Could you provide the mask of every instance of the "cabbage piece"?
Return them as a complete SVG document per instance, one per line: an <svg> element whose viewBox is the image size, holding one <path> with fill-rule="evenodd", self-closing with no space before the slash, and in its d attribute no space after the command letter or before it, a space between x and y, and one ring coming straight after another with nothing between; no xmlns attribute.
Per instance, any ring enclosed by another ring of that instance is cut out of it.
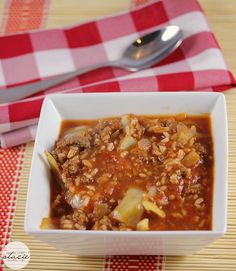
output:
<svg viewBox="0 0 236 271"><path fill-rule="evenodd" d="M137 224L140 220L143 214L144 210L142 204L142 200L144 193L144 191L140 189L136 188L129 188L124 197L115 209L113 213L113 217L121 222L125 223L128 227L136 227Z"/></svg>
<svg viewBox="0 0 236 271"><path fill-rule="evenodd" d="M88 126L83 125L81 126L77 126L67 130L64 135L64 139L65 138L76 136L85 136L88 130Z"/></svg>
<svg viewBox="0 0 236 271"><path fill-rule="evenodd" d="M129 129L131 118L129 115L123 115L121 118L121 123L123 130L126 134L129 132Z"/></svg>
<svg viewBox="0 0 236 271"><path fill-rule="evenodd" d="M137 225L137 230L144 231L150 230L149 229L149 222L148 218L144 218L146 219L142 219Z"/></svg>
<svg viewBox="0 0 236 271"><path fill-rule="evenodd" d="M126 135L120 142L118 149L121 151L127 150L129 148L136 144L136 140L131 136Z"/></svg>
<svg viewBox="0 0 236 271"><path fill-rule="evenodd" d="M149 212L150 211L155 214L162 218L165 218L166 216L165 212L161 209L155 205L155 204L148 200L144 199L142 202L143 206L144 206L145 210Z"/></svg>
<svg viewBox="0 0 236 271"><path fill-rule="evenodd" d="M61 171L55 159L52 154L48 151L46 149L45 154L47 159L53 174L54 174L56 180L64 191L65 188L64 183L63 183L61 175Z"/></svg>
<svg viewBox="0 0 236 271"><path fill-rule="evenodd" d="M46 149L45 153L46 157L51 168L53 172L54 173L60 176L60 170L58 165L55 159L52 154L48 151Z"/></svg>
<svg viewBox="0 0 236 271"><path fill-rule="evenodd" d="M179 144L184 145L188 142L191 138L196 136L196 128L197 127L193 126L190 128L188 128L185 124L181 123L180 122L177 126L177 136L178 134L177 140Z"/></svg>

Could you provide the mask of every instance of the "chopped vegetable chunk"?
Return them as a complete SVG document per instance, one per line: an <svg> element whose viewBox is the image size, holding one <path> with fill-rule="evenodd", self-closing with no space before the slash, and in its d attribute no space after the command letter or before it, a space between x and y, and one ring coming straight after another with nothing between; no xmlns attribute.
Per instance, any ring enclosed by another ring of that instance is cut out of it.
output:
<svg viewBox="0 0 236 271"><path fill-rule="evenodd" d="M127 135L120 141L119 150L122 151L126 150L136 144L136 140L131 136L127 136Z"/></svg>
<svg viewBox="0 0 236 271"><path fill-rule="evenodd" d="M142 216L143 212L143 207L141 203L142 202L142 198L145 192L141 190L136 188L130 188L127 192L125 196L118 205L114 211L114 218L120 221L125 223L128 227L135 227L140 220Z"/></svg>
<svg viewBox="0 0 236 271"><path fill-rule="evenodd" d="M150 211L154 213L160 217L162 218L166 217L166 216L165 212L158 207L153 203L147 200L143 200L142 203L146 211Z"/></svg>
<svg viewBox="0 0 236 271"><path fill-rule="evenodd" d="M149 229L149 221L146 217L145 219L142 219L137 225L137 230L144 231L150 230Z"/></svg>
<svg viewBox="0 0 236 271"><path fill-rule="evenodd" d="M186 155L182 161L183 164L187 167L192 167L196 165L200 160L200 158L199 154L194 151L192 151Z"/></svg>

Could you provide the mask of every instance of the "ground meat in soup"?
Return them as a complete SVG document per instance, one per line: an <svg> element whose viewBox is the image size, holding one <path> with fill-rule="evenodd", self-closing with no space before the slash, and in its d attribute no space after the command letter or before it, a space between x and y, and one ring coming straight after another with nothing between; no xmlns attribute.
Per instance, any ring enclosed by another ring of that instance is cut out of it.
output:
<svg viewBox="0 0 236 271"><path fill-rule="evenodd" d="M144 231L153 230L210 230L212 226L212 201L214 161L213 156L213 145L211 131L211 120L209 115L197 116L189 116L183 113L178 115L168 116L140 116L131 114L113 118L84 121L66 121L62 122L60 137L56 142L54 148L46 153L48 159L52 169L51 188L51 210L48 222L52 228L80 230L140 230ZM42 223L42 228L49 227Z"/></svg>

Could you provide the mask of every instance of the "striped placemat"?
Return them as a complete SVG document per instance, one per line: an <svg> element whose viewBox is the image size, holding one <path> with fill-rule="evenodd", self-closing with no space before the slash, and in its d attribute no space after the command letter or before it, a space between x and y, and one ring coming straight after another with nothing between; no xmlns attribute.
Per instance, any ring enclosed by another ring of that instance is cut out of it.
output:
<svg viewBox="0 0 236 271"><path fill-rule="evenodd" d="M195 254L187 257L137 256L86 257L78 257L67 255L39 241L24 233L23 225L25 205L33 146L33 143L6 150L0 149L0 243L2 249L9 241L20 241L25 243L29 247L31 254L31 258L29 263L23 270L70 270L93 271L100 270L107 271L154 270L179 270L183 271L192 270L236 270L236 186L235 182L236 178L236 154L236 91L232 90L227 92L226 96L228 105L229 117L229 140L230 144L229 185L228 231L224 237ZM10 0L5 2L5 6L3 12L3 21L0 32L10 32L23 31L43 27L46 22L47 15L49 12L49 0ZM68 0L60 0L60 4L66 9ZM10 270L1 264L0 270ZM140 3L146 0L139 0Z"/></svg>

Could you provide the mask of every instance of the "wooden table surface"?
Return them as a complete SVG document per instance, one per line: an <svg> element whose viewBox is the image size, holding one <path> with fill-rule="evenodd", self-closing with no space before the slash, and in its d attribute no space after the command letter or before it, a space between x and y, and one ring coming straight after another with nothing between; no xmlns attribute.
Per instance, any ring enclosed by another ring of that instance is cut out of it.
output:
<svg viewBox="0 0 236 271"><path fill-rule="evenodd" d="M185 257L166 257L166 270L223 270L236 270L236 171L236 88L229 91L225 92L228 108L229 136L229 189L228 212L228 229L226 235L212 244L193 255ZM47 24L47 28L62 26L106 15L128 9L130 5L130 0L119 0L115 1L107 0L51 0L50 9ZM236 77L236 0L199 0L205 11L211 27L216 36L223 51L226 61ZM46 245L40 245L43 252L37 250L38 244L36 241L30 248L33 250L35 256L27 270L47 270L42 267L41 259L48 259L48 264L50 260L50 253L57 255L54 264L50 261L51 266L48 270L55 270L53 266L57 266L57 261L62 262L70 261L71 267L78 268L72 270L102 270L102 262L98 259L93 261L85 258L76 259L59 254L56 254L55 250L50 251ZM23 217L19 213L24 210L25 198L24 193L26 193L29 170L33 144L28 144L27 148L28 150L26 158L25 167L21 182L21 194L19 197L18 209L13 230L12 239L25 240L31 240L29 236L25 236L22 226ZM3 0L0 0L0 15L3 2ZM58 269L62 270L62 267L58 265ZM41 265L38 266L39 261Z"/></svg>

